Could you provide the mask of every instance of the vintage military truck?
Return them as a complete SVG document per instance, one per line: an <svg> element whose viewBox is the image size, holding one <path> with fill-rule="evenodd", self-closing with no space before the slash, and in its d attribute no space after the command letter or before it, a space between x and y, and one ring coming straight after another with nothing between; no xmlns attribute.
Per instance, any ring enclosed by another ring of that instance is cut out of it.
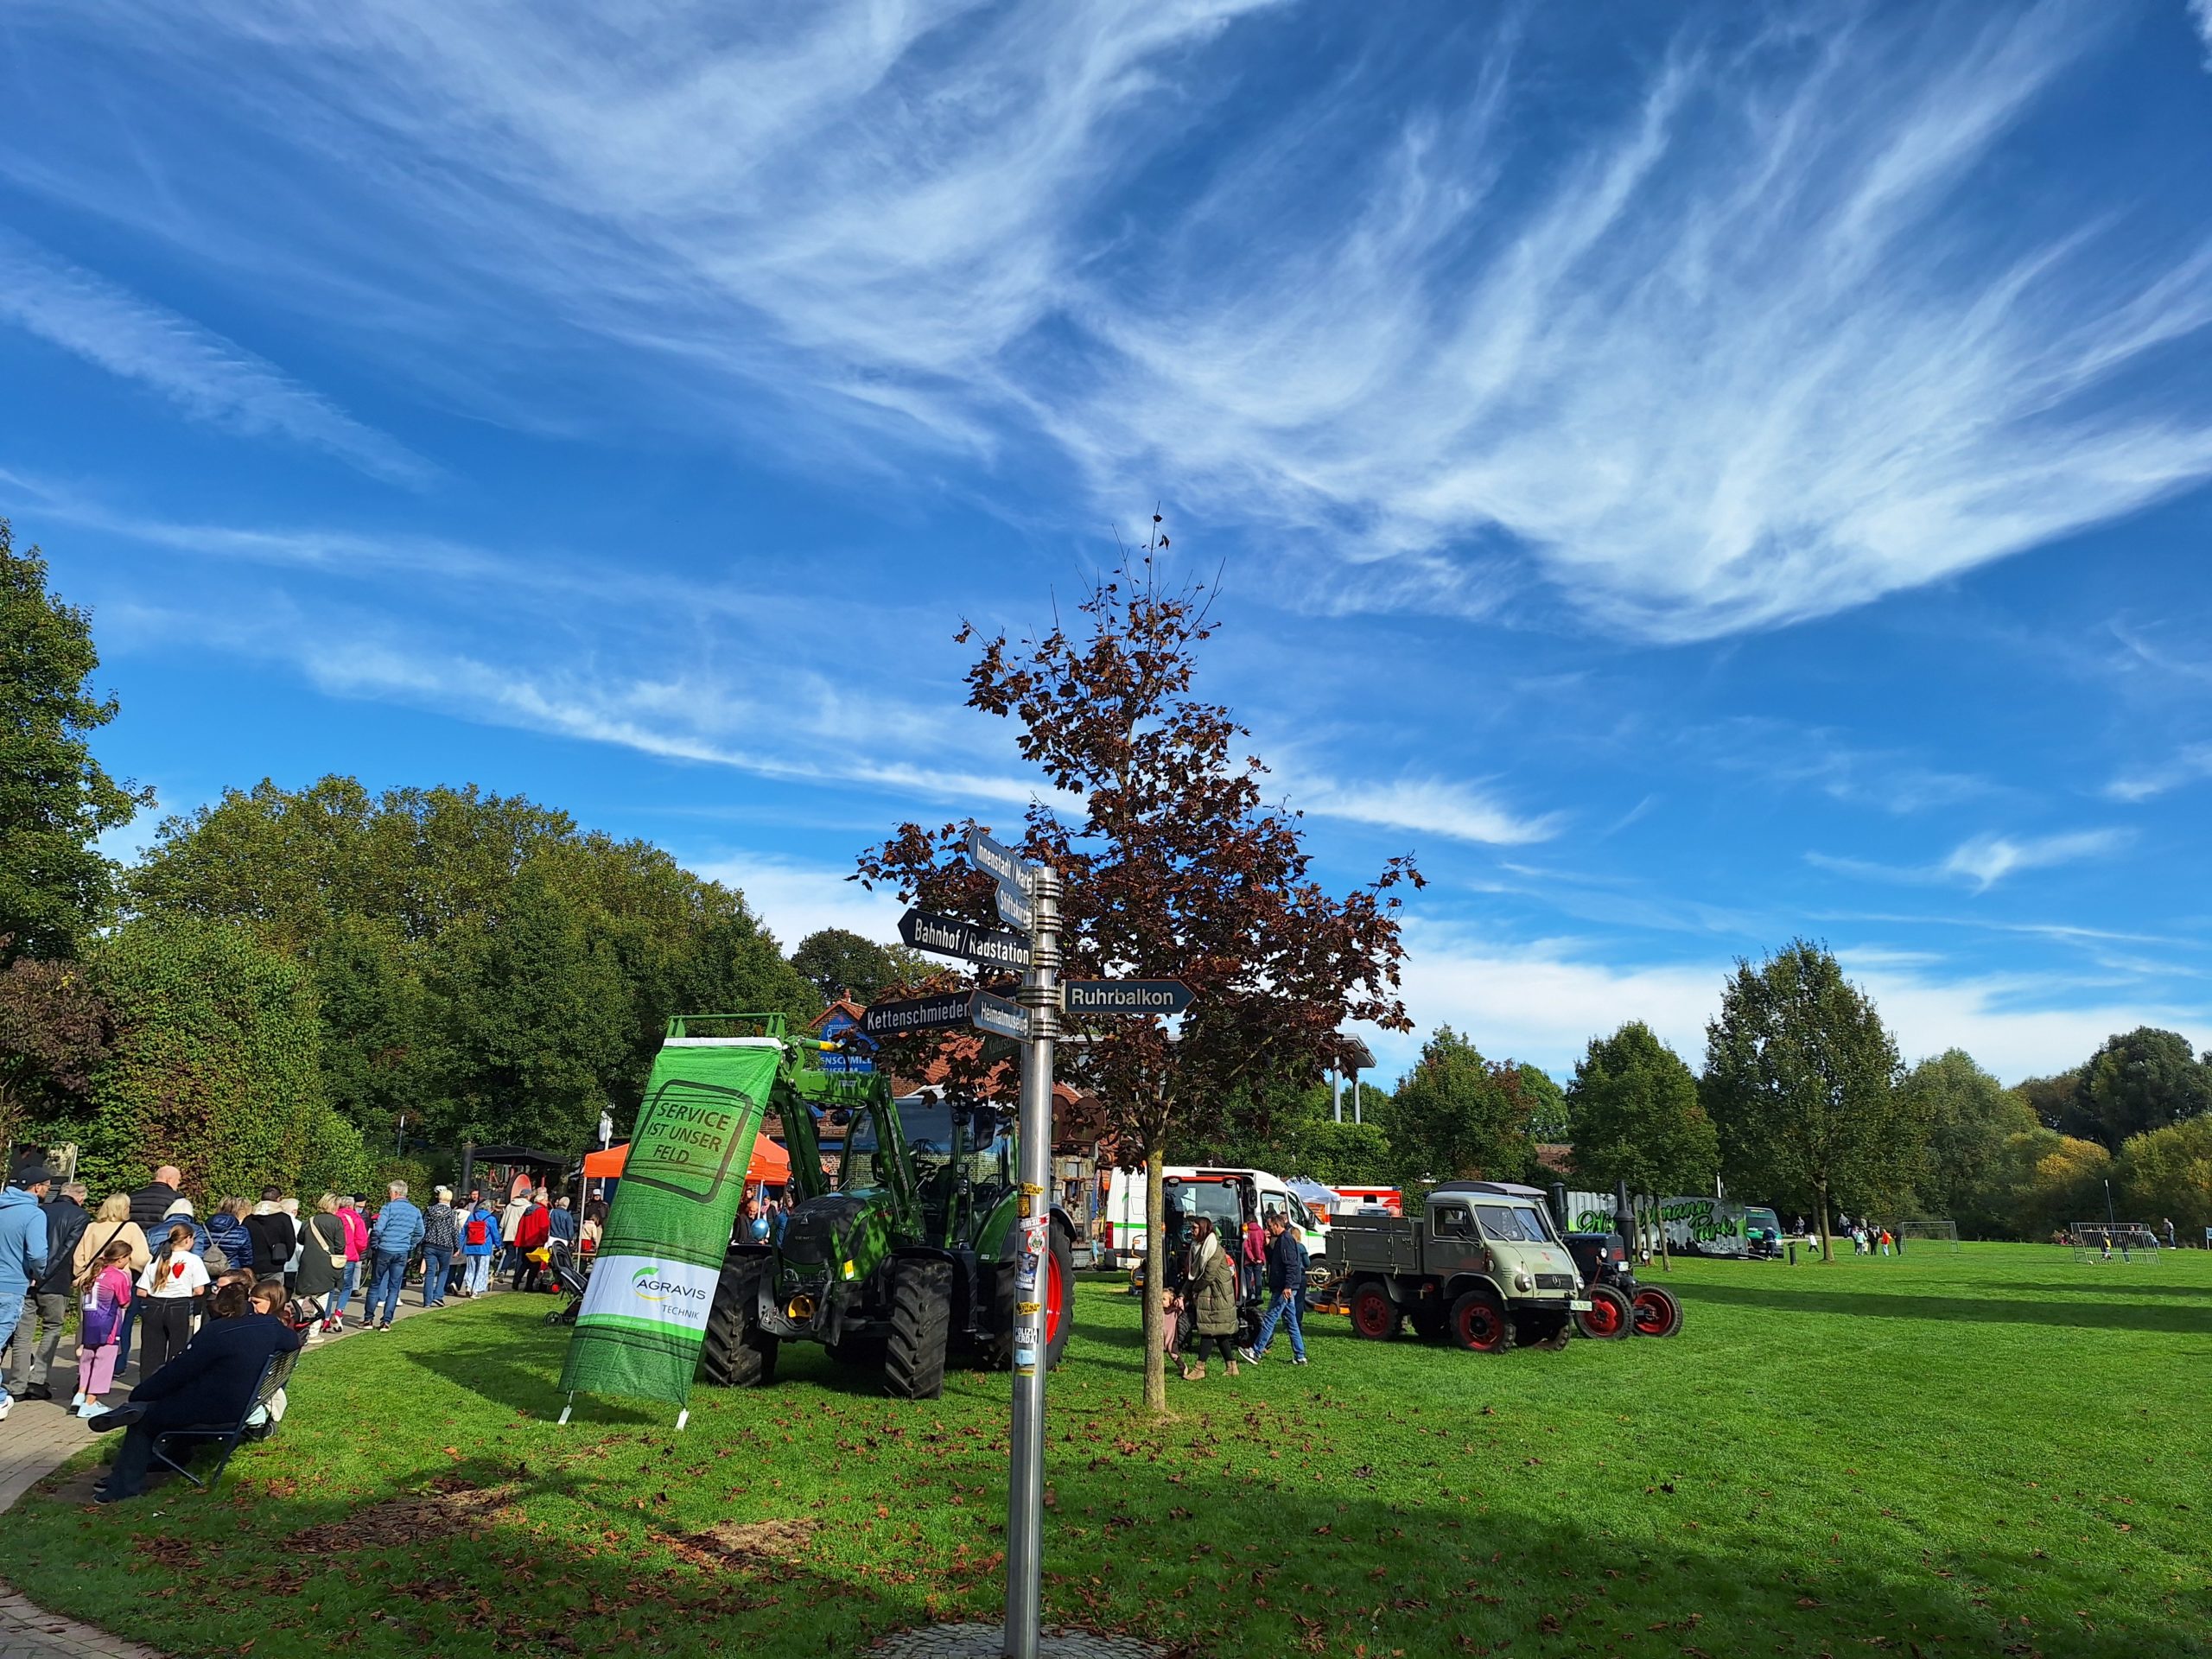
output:
<svg viewBox="0 0 2212 1659"><path fill-rule="evenodd" d="M1589 1311L1577 1266L1536 1189L1478 1181L1453 1180L1433 1189L1418 1218L1355 1215L1337 1217L1329 1233L1329 1266L1342 1274L1354 1335L1372 1340L1393 1338L1408 1324L1423 1338L1444 1337L1470 1352L1502 1353L1515 1346L1564 1347L1573 1314Z"/></svg>

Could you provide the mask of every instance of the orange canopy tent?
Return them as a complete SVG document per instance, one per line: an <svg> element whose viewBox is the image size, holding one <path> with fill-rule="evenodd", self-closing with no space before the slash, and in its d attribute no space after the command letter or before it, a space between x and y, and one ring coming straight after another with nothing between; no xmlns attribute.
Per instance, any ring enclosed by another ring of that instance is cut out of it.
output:
<svg viewBox="0 0 2212 1659"><path fill-rule="evenodd" d="M763 1136L755 1141L747 1175L748 1184L783 1185L789 1182L791 1171L790 1156L785 1149ZM612 1179L620 1176L626 1160L628 1143L588 1154L583 1161L583 1175L592 1179Z"/></svg>

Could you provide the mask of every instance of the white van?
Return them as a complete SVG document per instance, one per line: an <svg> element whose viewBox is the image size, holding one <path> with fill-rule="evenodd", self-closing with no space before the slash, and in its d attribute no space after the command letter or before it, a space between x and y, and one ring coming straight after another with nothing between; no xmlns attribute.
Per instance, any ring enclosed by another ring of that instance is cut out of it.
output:
<svg viewBox="0 0 2212 1659"><path fill-rule="evenodd" d="M1327 1221L1275 1174L1252 1168L1171 1166L1163 1172L1169 1189L1168 1205L1189 1213L1211 1216L1225 1243L1233 1245L1248 1215L1263 1218L1269 1211L1280 1210L1300 1231L1309 1254L1318 1261L1325 1254ZM1102 1217L1099 1262L1102 1267L1134 1268L1143 1260L1147 1235L1146 1211L1147 1179L1145 1171L1115 1171L1110 1178Z"/></svg>

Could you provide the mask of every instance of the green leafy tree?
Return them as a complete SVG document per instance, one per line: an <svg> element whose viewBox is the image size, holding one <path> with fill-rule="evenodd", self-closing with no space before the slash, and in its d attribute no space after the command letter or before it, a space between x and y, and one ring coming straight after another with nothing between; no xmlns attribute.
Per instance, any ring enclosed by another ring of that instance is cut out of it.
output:
<svg viewBox="0 0 2212 1659"><path fill-rule="evenodd" d="M1641 1021L1630 1021L1610 1036L1592 1039L1566 1096L1574 1127L1574 1168L1579 1180L1602 1191L1625 1181L1631 1194L1656 1196L1705 1190L1719 1160L1716 1130L1700 1101L1697 1078L1684 1062Z"/></svg>
<svg viewBox="0 0 2212 1659"><path fill-rule="evenodd" d="M128 823L154 794L111 778L90 753L90 735L118 715L117 699L97 697L88 683L99 662L86 611L67 605L47 588L47 565L38 549L16 553L9 521L0 518L0 962L16 956L68 957L111 911L115 867L92 844L101 833Z"/></svg>
<svg viewBox="0 0 2212 1659"><path fill-rule="evenodd" d="M1321 1183L1389 1184L1398 1179L1382 1118L1388 1109L1389 1096L1371 1084L1360 1083L1362 1121L1355 1122L1349 1091L1344 1096L1344 1120L1335 1122L1330 1085L1310 1082L1274 1085L1265 1100L1253 1101L1251 1090L1236 1090L1211 1124L1200 1128L1183 1147L1191 1161L1215 1166L1260 1167L1287 1177L1309 1179Z"/></svg>
<svg viewBox="0 0 2212 1659"><path fill-rule="evenodd" d="M2002 1178L2003 1152L2008 1139L2038 1128L2036 1114L2016 1090L2008 1090L1962 1051L1955 1049L1919 1063L1904 1077L1898 1090L1910 1114L1924 1128L1927 1160L1916 1184L1928 1209L1954 1220L1969 1236L1985 1236L2012 1230L2013 1221Z"/></svg>
<svg viewBox="0 0 2212 1659"><path fill-rule="evenodd" d="M1365 1122L1323 1120L1313 1123L1299 1141L1297 1158L1290 1164L1290 1172L1332 1186L1342 1185L1377 1185L1395 1184L1397 1162L1386 1131L1371 1114ZM1388 1098L1378 1090L1373 1112L1380 1109Z"/></svg>
<svg viewBox="0 0 2212 1659"><path fill-rule="evenodd" d="M1743 959L1724 988L1720 1012L1709 1024L1701 1098L1718 1133L1723 1168L1733 1187L1783 1204L1810 1200L1818 1216L1824 1253L1832 1256L1831 1205L1856 1208L1902 1202L1921 1160L1922 1135L1895 1088L1900 1068L1896 1047L1871 1000L1846 980L1832 953L1798 939L1755 969Z"/></svg>
<svg viewBox="0 0 2212 1659"><path fill-rule="evenodd" d="M2095 1142L2041 1128L2008 1137L1998 1167L2008 1194L2007 1205L2013 1230L2024 1238L2047 1239L2074 1223L2097 1221L2107 1215L2106 1184L2113 1173L2112 1154Z"/></svg>
<svg viewBox="0 0 2212 1659"><path fill-rule="evenodd" d="M1538 1066L1523 1063L1518 1067L1523 1092L1531 1105L1529 1131L1534 1142L1555 1145L1572 1141L1571 1109L1565 1092L1549 1073Z"/></svg>
<svg viewBox="0 0 2212 1659"><path fill-rule="evenodd" d="M2177 1237L2200 1241L2212 1221L2212 1117L2202 1115L2132 1137L2123 1145L2117 1175L2132 1218L2145 1221L2156 1227L2169 1218L2175 1224Z"/></svg>
<svg viewBox="0 0 2212 1659"><path fill-rule="evenodd" d="M300 966L244 928L193 918L136 918L101 942L89 965L113 1013L117 1034L92 1081L86 1118L69 1126L81 1143L80 1170L95 1193L135 1188L160 1163L173 1162L186 1171L188 1189L206 1198L251 1193L270 1183L292 1189L309 1167L310 1134L323 1110L318 1052L319 1029L309 978Z"/></svg>
<svg viewBox="0 0 2212 1659"><path fill-rule="evenodd" d="M2075 1122L2075 1114L2082 1075L2081 1067L2048 1077L2030 1078L2014 1085L2012 1092L2032 1112L2037 1122L2044 1127L2062 1131Z"/></svg>
<svg viewBox="0 0 2212 1659"><path fill-rule="evenodd" d="M589 1144L612 1084L630 1061L629 1001L612 944L591 928L582 908L537 869L526 868L505 898L499 925L485 943L478 968L459 986L448 1002L460 1120L448 1128L454 1139L509 1139L558 1153Z"/></svg>
<svg viewBox="0 0 2212 1659"><path fill-rule="evenodd" d="M1391 1098L1386 1128L1410 1203L1414 1193L1446 1179L1524 1179L1535 1166L1529 1127L1535 1106L1518 1065L1489 1063L1473 1045L1448 1025L1437 1027Z"/></svg>
<svg viewBox="0 0 2212 1659"><path fill-rule="evenodd" d="M669 1015L676 1012L772 1010L808 1020L822 1004L734 891L686 872L662 849L579 830L565 813L469 788L397 789L373 796L352 778L327 777L299 791L263 784L162 824L156 842L130 877L130 900L139 912L237 920L310 967L321 1010L325 1094L372 1146L392 1147L399 1121L449 1146L469 1135L497 1141L548 1139L556 1151L583 1144L608 1104L620 1120L632 1111ZM516 959L516 937L543 937L553 953L541 969Z"/></svg>
<svg viewBox="0 0 2212 1659"><path fill-rule="evenodd" d="M2070 1121L2061 1127L2115 1151L2131 1136L2204 1114L2212 1105L2212 1070L2199 1059L2181 1033L2145 1027L2109 1039L2081 1070Z"/></svg>
<svg viewBox="0 0 2212 1659"><path fill-rule="evenodd" d="M935 970L934 965L902 946L882 944L844 928L820 929L806 937L792 952L790 965L828 1001L848 991L864 1005L899 985L919 982Z"/></svg>

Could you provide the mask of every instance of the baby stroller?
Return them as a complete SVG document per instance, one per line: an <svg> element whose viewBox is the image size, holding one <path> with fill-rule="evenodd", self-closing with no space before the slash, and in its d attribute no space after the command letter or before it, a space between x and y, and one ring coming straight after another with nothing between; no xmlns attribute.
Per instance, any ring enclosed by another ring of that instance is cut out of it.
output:
<svg viewBox="0 0 2212 1659"><path fill-rule="evenodd" d="M556 1239L548 1241L548 1267L557 1291L567 1297L564 1305L545 1314L544 1322L549 1325L573 1325L579 1316L589 1276L592 1259L591 1255L579 1253L571 1243Z"/></svg>

